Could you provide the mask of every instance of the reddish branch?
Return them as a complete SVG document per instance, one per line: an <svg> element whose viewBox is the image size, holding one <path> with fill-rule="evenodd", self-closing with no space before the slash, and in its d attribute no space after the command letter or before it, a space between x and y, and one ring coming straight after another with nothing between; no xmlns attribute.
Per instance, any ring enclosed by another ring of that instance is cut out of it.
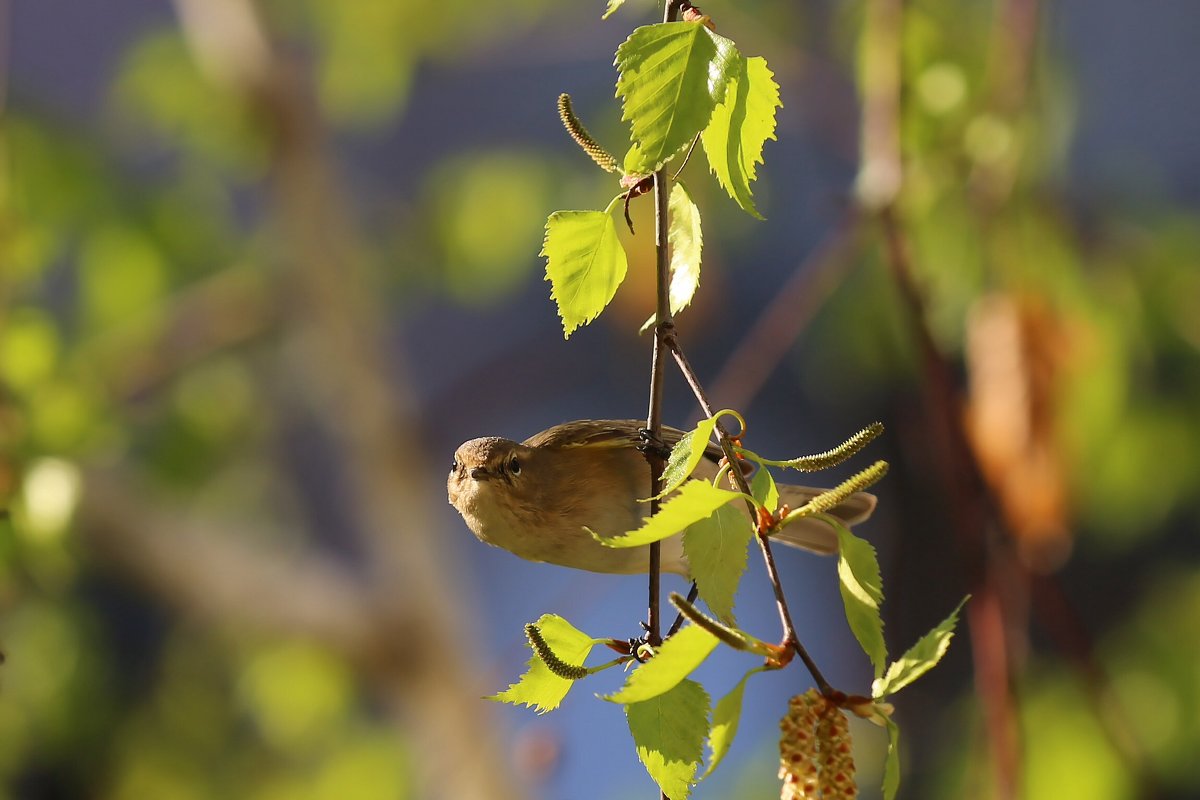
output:
<svg viewBox="0 0 1200 800"><path fill-rule="evenodd" d="M796 267L790 279L778 290L729 356L712 385L712 393L732 408L745 408L766 384L769 377L793 346L818 310L840 281L845 270L850 266L862 243L862 215L855 209L850 209L817 250Z"/></svg>

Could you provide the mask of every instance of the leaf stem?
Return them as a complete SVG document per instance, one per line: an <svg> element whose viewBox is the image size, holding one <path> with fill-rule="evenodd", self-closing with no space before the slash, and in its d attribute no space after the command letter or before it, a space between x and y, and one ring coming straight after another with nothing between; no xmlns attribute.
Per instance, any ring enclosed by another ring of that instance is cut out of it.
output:
<svg viewBox="0 0 1200 800"><path fill-rule="evenodd" d="M667 638L675 634L680 628L685 618L684 614L681 611L677 616L668 633ZM698 584L693 580L687 596L687 603L694 604L698 597Z"/></svg>
<svg viewBox="0 0 1200 800"><path fill-rule="evenodd" d="M626 198L626 192L622 192L614 197L605 208L604 212L606 215L610 215L617 204Z"/></svg>
<svg viewBox="0 0 1200 800"><path fill-rule="evenodd" d="M687 151L678 168L671 177L672 182L673 181L677 180L690 159L695 148L701 137L701 133L697 133L693 139Z"/></svg>
<svg viewBox="0 0 1200 800"><path fill-rule="evenodd" d="M685 599L677 593L671 593L669 599L682 615L699 627L703 628L722 642L734 649L755 653L770 658L777 656L772 647L738 630L709 617L694 606L693 601Z"/></svg>
<svg viewBox="0 0 1200 800"><path fill-rule="evenodd" d="M596 666L587 668L587 674L592 675L613 667L625 664L636 659L632 656L620 656L620 657Z"/></svg>

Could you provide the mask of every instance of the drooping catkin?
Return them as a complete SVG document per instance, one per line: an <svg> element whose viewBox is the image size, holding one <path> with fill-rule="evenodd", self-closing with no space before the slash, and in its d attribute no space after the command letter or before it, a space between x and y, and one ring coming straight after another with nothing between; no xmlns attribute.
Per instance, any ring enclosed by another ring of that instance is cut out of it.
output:
<svg viewBox="0 0 1200 800"><path fill-rule="evenodd" d="M562 123L569 134L591 159L604 170L611 173L619 173L620 169L615 158L594 139L574 113L569 95L563 92L558 99L558 109Z"/></svg>
<svg viewBox="0 0 1200 800"><path fill-rule="evenodd" d="M814 688L791 699L788 712L781 721L780 756L781 800L853 800L857 795L851 739L845 714Z"/></svg>
<svg viewBox="0 0 1200 800"><path fill-rule="evenodd" d="M886 473L889 465L884 461L877 461L871 466L859 472L835 487L820 494L799 509L800 516L807 516L823 513L827 513L845 501L853 494L864 490L880 480Z"/></svg>
<svg viewBox="0 0 1200 800"><path fill-rule="evenodd" d="M531 623L525 626L525 633L532 648L553 674L565 679L577 680L587 676L588 672L586 667L568 664L560 659L550 647L535 624Z"/></svg>
<svg viewBox="0 0 1200 800"><path fill-rule="evenodd" d="M880 435L883 431L883 423L875 422L854 435L837 447L821 453L792 459L780 465L801 471L816 471L830 468L839 465L859 452L871 441Z"/></svg>

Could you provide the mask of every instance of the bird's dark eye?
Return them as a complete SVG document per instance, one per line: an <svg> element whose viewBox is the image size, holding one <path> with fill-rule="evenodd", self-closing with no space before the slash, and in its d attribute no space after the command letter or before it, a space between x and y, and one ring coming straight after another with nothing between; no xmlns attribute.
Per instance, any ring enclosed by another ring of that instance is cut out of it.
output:
<svg viewBox="0 0 1200 800"><path fill-rule="evenodd" d="M452 463L450 470L452 473L459 471L459 464L456 459Z"/></svg>
<svg viewBox="0 0 1200 800"><path fill-rule="evenodd" d="M519 460L514 456L510 461L508 466L512 474L516 475L520 473L521 467Z"/></svg>

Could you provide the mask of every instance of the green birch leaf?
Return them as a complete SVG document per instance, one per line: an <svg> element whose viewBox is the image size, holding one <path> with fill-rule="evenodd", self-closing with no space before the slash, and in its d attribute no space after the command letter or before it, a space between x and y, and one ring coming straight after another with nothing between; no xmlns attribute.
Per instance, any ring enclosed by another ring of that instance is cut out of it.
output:
<svg viewBox="0 0 1200 800"><path fill-rule="evenodd" d="M707 126L716 106L725 99L727 88L740 65L740 55L732 42L714 33L703 25L690 22L669 22L637 28L617 49L616 64L619 71L616 94L623 99L623 120L631 122L631 141L635 143L639 163L625 165L627 172L643 174L653 172L684 147Z"/></svg>
<svg viewBox="0 0 1200 800"><path fill-rule="evenodd" d="M648 169L647 165L651 163L644 154L638 143L633 142L622 159L622 170L625 175L647 175L654 171ZM690 148L691 139L686 144L673 153L669 153L661 162L666 163L671 161L676 157L684 153Z"/></svg>
<svg viewBox="0 0 1200 800"><path fill-rule="evenodd" d="M884 800L894 800L900 784L900 768L899 745L900 732L896 723L890 718L886 718L886 725L889 739L887 755L885 760L882 790Z"/></svg>
<svg viewBox="0 0 1200 800"><path fill-rule="evenodd" d="M669 267L670 280L668 293L672 315L677 314L691 303L699 283L703 240L699 210L682 182L676 182L672 187L668 205L669 217L668 239L671 253ZM638 332L643 333L653 327L657 319L656 314L651 314Z"/></svg>
<svg viewBox="0 0 1200 800"><path fill-rule="evenodd" d="M594 320L613 298L627 271L627 258L610 214L602 211L560 211L551 214L547 221L545 237L541 255L547 258L546 279L552 283L551 295L558 307L566 339L577 328Z"/></svg>
<svg viewBox="0 0 1200 800"><path fill-rule="evenodd" d="M648 174L643 171L639 173L639 168L647 161L638 144L634 142L627 151L622 161L622 172L627 175L639 175Z"/></svg>
<svg viewBox="0 0 1200 800"><path fill-rule="evenodd" d="M609 538L598 536L593 531L593 536L604 545L618 548L642 546L661 540L681 531L693 523L709 516L718 508L743 495L739 493L714 487L708 481L692 480L683 484L678 493L663 503L658 513L646 519L642 527L625 535Z"/></svg>
<svg viewBox="0 0 1200 800"><path fill-rule="evenodd" d="M624 4L625 0L608 0L606 9L602 16L602 20L606 20L610 16Z"/></svg>
<svg viewBox="0 0 1200 800"><path fill-rule="evenodd" d="M914 681L938 663L948 649L957 621L959 612L968 598L964 598L951 614L923 637L897 660L889 666L885 676L874 681L872 689L873 698L878 700L898 691Z"/></svg>
<svg viewBox="0 0 1200 800"><path fill-rule="evenodd" d="M756 673L764 671L766 667L756 667L747 672L734 688L718 702L713 712L712 728L709 737L709 745L711 755L707 769L702 779L713 773L728 751L736 735L739 725L745 687L749 678Z"/></svg>
<svg viewBox="0 0 1200 800"><path fill-rule="evenodd" d="M661 645L654 656L631 673L623 688L603 699L622 704L636 703L656 697L674 688L708 657L718 644L718 639L706 630L694 625L690 625L680 630Z"/></svg>
<svg viewBox="0 0 1200 800"><path fill-rule="evenodd" d="M708 733L709 697L701 685L691 680L684 680L668 692L648 700L626 706L627 721L637 749L638 756L662 792L672 800L687 800L703 754L704 743Z"/></svg>
<svg viewBox="0 0 1200 800"><path fill-rule="evenodd" d="M879 609L882 599L882 584L879 566L874 548L866 541L857 537L847 528L830 520L838 536L839 548L839 560L838 565L839 585L847 619L853 633L874 666L876 679L881 676L887 659L886 647L883 636L883 624Z"/></svg>
<svg viewBox="0 0 1200 800"><path fill-rule="evenodd" d="M738 71L731 82L724 100L715 110L702 135L702 142L711 168L719 183L742 208L756 218L762 219L753 202L750 184L756 177L756 165L762 162L762 150L767 139L775 139L776 109L780 107L779 89L763 57L747 58L742 57Z"/></svg>
<svg viewBox="0 0 1200 800"><path fill-rule="evenodd" d="M703 240L699 210L683 183L677 181L672 187L668 205L670 220L668 235L671 252L669 268L671 277L669 288L670 307L674 315L690 304L699 283Z"/></svg>
<svg viewBox="0 0 1200 800"><path fill-rule="evenodd" d="M703 457L712 435L717 419L714 417L701 420L694 429L684 434L672 449L662 475L664 488L659 497L664 497L679 488L691 475Z"/></svg>
<svg viewBox="0 0 1200 800"><path fill-rule="evenodd" d="M718 508L708 517L688 526L683 535L683 547L688 563L691 577L697 584L700 596L721 621L732 624L735 593L747 563L747 546L755 529L740 508L727 504Z"/></svg>
<svg viewBox="0 0 1200 800"><path fill-rule="evenodd" d="M508 689L486 698L495 701L532 707L539 713L545 713L557 708L575 681L553 674L535 652L529 663L529 670L521 676L517 683L510 685ZM566 663L582 665L597 641L577 629L561 616L545 614L535 623L550 649Z"/></svg>
<svg viewBox="0 0 1200 800"><path fill-rule="evenodd" d="M769 511L773 512L777 510L779 501L779 491L770 470L764 465L760 465L750 483L751 495Z"/></svg>

